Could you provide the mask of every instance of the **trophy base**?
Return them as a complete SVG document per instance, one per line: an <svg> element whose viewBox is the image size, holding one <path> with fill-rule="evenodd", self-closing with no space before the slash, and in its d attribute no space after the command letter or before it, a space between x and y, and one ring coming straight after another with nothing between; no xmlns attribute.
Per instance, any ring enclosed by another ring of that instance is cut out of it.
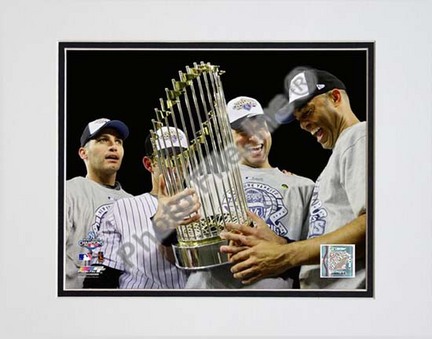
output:
<svg viewBox="0 0 432 339"><path fill-rule="evenodd" d="M228 255L224 253L221 253L219 249L221 245L226 245L229 243L225 240L219 240L217 242L195 246L184 246L172 245L176 263L175 263L178 268L186 270L196 270L205 269L218 266L223 265L228 263Z"/></svg>

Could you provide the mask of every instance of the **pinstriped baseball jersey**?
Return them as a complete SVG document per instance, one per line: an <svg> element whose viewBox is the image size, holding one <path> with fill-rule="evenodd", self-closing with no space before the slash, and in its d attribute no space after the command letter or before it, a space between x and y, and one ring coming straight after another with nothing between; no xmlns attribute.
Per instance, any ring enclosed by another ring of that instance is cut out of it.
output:
<svg viewBox="0 0 432 339"><path fill-rule="evenodd" d="M104 242L101 249L104 256L103 265L125 272L119 278L120 289L163 289L184 288L187 277L185 272L179 269L165 258L162 252L160 243L156 239L152 223L150 219L155 213L157 208L157 199L148 193L139 196L116 201L110 210L104 217L102 221L99 235Z"/></svg>

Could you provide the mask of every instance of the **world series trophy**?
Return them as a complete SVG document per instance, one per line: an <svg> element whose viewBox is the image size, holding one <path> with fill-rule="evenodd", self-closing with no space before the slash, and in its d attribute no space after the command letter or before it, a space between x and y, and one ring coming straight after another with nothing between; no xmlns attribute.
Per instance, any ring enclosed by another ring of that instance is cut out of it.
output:
<svg viewBox="0 0 432 339"><path fill-rule="evenodd" d="M177 267L188 270L195 270L222 265L228 262L228 256L219 251L220 246L228 243L219 236L226 223L249 223L246 213L247 205L238 163L238 154L233 139L226 109L226 103L220 77L223 73L218 66L202 62L200 64L194 63L192 67L186 66L185 72L179 70L179 80L172 79L172 89L165 88L166 99L160 99L160 107L155 109L156 118L152 120L153 128L150 132L155 157L166 183L167 194L173 195L188 187L196 190L201 203L200 220L186 225L180 225L176 228L178 244L172 245ZM178 140L183 147L179 149L172 146L172 140ZM186 142L179 139L186 138Z"/></svg>

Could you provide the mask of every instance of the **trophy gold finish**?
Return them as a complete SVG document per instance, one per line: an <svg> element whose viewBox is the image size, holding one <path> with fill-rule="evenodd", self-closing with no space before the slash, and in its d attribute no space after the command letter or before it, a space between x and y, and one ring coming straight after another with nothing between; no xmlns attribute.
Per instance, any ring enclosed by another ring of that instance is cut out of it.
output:
<svg viewBox="0 0 432 339"><path fill-rule="evenodd" d="M228 262L227 256L219 251L220 246L227 243L218 236L228 222L248 223L246 212L247 206L238 163L238 155L233 139L226 109L226 103L220 78L223 73L218 66L201 62L200 64L194 63L192 67L187 66L185 72L179 70L179 80L172 79L172 89L165 88L166 98L160 100L160 107L155 109L156 118L152 120L153 128L150 132L155 156L166 183L167 193L173 195L188 187L196 189L201 205L199 221L177 227L178 244L173 245L177 268L193 270L222 265ZM166 140L178 140L181 147L170 147Z"/></svg>

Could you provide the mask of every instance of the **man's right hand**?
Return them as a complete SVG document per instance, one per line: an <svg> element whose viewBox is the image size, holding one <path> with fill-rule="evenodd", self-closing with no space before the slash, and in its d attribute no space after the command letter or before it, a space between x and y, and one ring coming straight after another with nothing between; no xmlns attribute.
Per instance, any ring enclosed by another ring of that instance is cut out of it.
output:
<svg viewBox="0 0 432 339"><path fill-rule="evenodd" d="M170 235L177 226L181 225L185 225L199 220L200 218L199 210L201 205L195 190L191 188L187 188L180 192L172 196L167 195L165 180L161 174L159 178L158 205L155 215L152 219L157 238L161 241Z"/></svg>

